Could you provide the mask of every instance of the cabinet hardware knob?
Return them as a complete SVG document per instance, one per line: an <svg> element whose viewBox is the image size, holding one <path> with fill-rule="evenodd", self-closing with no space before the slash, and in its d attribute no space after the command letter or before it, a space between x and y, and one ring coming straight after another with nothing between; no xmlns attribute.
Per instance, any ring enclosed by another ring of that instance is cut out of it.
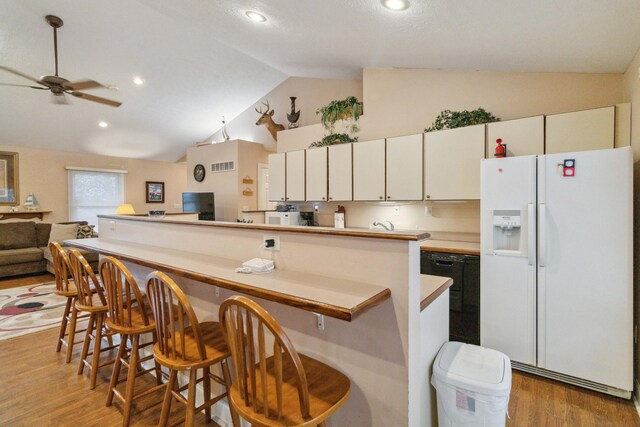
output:
<svg viewBox="0 0 640 427"><path fill-rule="evenodd" d="M388 196L387 195L387 199L390 199L392 197Z"/></svg>
<svg viewBox="0 0 640 427"><path fill-rule="evenodd" d="M322 200L325 200L325 197L322 197Z"/></svg>
<svg viewBox="0 0 640 427"><path fill-rule="evenodd" d="M286 200L283 198L281 198L281 200Z"/></svg>
<svg viewBox="0 0 640 427"><path fill-rule="evenodd" d="M332 200L332 197L329 197L329 200Z"/></svg>
<svg viewBox="0 0 640 427"><path fill-rule="evenodd" d="M381 196L379 196L379 199L383 199L383 197Z"/></svg>
<svg viewBox="0 0 640 427"><path fill-rule="evenodd" d="M430 197L430 195L427 195L426 198L429 199Z"/></svg>

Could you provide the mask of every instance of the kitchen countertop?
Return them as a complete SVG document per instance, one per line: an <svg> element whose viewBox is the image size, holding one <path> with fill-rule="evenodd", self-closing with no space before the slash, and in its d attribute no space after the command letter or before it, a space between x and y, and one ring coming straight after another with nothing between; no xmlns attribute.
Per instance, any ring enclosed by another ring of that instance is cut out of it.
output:
<svg viewBox="0 0 640 427"><path fill-rule="evenodd" d="M427 239L420 242L420 247L421 251L440 252L474 255L480 255L480 243L478 242L450 241L446 240Z"/></svg>
<svg viewBox="0 0 640 427"><path fill-rule="evenodd" d="M97 217L112 220L120 220L152 222L156 224L181 224L190 226L207 227L214 227L234 229L247 229L277 232L304 233L309 234L343 236L408 241L420 241L429 238L430 234L426 231L418 230L389 231L377 229L339 228L330 227L288 226L215 221L179 220L168 218L157 219L155 218L120 215L99 215Z"/></svg>
<svg viewBox="0 0 640 427"><path fill-rule="evenodd" d="M421 311L434 301L453 284L453 279L445 277L430 275L424 275L420 275L420 285L421 303L420 305Z"/></svg>

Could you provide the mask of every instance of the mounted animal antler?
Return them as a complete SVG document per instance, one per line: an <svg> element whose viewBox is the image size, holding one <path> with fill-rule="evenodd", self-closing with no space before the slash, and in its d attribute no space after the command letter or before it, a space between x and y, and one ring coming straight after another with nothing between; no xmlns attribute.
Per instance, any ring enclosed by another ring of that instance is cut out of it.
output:
<svg viewBox="0 0 640 427"><path fill-rule="evenodd" d="M262 112L262 107L259 111L256 107L255 109L257 113L261 114L261 116L256 123L257 126L262 125L266 125L273 138L277 141L277 132L286 129L282 124L278 124L273 121L272 117L274 113L273 109L270 110L269 104L267 99L267 102L262 104L266 106L266 111Z"/></svg>

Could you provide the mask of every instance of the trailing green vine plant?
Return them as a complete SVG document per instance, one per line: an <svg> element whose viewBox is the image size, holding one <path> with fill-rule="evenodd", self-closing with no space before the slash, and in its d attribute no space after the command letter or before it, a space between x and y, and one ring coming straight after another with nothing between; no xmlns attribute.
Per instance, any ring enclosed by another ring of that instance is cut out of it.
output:
<svg viewBox="0 0 640 427"><path fill-rule="evenodd" d="M321 116L321 122L324 128L333 133L334 131L335 123L340 120L346 120L352 118L356 121L358 120L362 112L362 107L360 101L354 96L350 96L343 100L335 100L317 110L316 113Z"/></svg>
<svg viewBox="0 0 640 427"><path fill-rule="evenodd" d="M309 147L312 148L347 143L357 142L359 138L353 135L359 131L358 123L353 123L348 126L348 133L335 133L335 123L340 120L345 120L352 119L357 122L362 113L362 103L354 96L350 96L343 100L335 100L317 110L315 113L321 116L321 125L331 133L323 137L322 140L313 142Z"/></svg>
<svg viewBox="0 0 640 427"><path fill-rule="evenodd" d="M425 128L424 132L430 132L445 129L451 129L473 125L495 122L501 120L482 108L479 108L471 111L466 110L462 111L457 111L445 110L440 113L430 127Z"/></svg>
<svg viewBox="0 0 640 427"><path fill-rule="evenodd" d="M333 133L325 136L319 141L314 142L308 147L311 148L320 147L338 144L357 142L359 137L352 137L348 134L344 133L339 134Z"/></svg>

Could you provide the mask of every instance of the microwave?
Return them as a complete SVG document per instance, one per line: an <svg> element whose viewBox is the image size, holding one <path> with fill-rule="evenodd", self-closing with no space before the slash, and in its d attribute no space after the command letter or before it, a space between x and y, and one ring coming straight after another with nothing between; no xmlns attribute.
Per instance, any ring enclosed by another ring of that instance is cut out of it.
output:
<svg viewBox="0 0 640 427"><path fill-rule="evenodd" d="M293 226L291 225L297 226L301 224L300 219L300 212L265 212L265 223L269 225L276 225Z"/></svg>

